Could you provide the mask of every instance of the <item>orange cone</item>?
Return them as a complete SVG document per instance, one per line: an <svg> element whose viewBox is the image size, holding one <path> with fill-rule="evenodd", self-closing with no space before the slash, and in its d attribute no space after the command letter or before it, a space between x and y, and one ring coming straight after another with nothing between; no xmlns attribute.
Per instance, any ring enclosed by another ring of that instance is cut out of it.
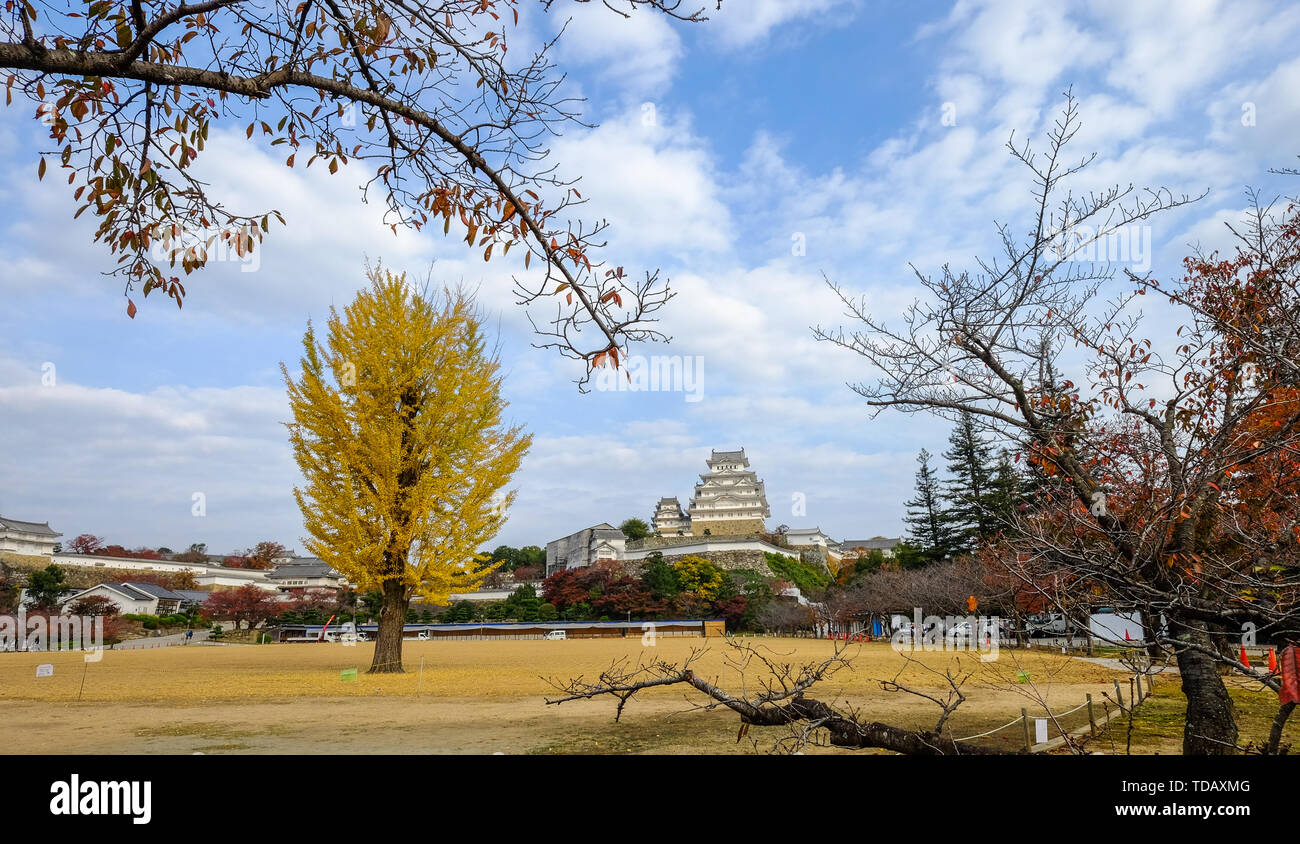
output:
<svg viewBox="0 0 1300 844"><path fill-rule="evenodd" d="M1274 648L1270 647L1268 657L1268 666L1270 673L1277 673L1278 665Z"/></svg>
<svg viewBox="0 0 1300 844"><path fill-rule="evenodd" d="M1131 641L1131 638L1129 630L1126 627L1125 632L1125 640L1127 641Z"/></svg>
<svg viewBox="0 0 1300 844"><path fill-rule="evenodd" d="M1250 663L1244 644L1240 645L1240 659L1242 664L1247 668L1251 667Z"/></svg>

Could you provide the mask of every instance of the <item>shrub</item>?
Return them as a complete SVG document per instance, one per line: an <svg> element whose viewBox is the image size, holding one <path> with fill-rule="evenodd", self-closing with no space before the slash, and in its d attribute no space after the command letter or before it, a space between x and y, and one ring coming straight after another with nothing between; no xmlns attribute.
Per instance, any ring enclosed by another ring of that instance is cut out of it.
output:
<svg viewBox="0 0 1300 844"><path fill-rule="evenodd" d="M808 594L825 587L829 584L831 579L829 574L806 564L795 558L769 552L764 555L769 567L774 574L793 583L803 594Z"/></svg>
<svg viewBox="0 0 1300 844"><path fill-rule="evenodd" d="M71 604L68 609L71 614L79 616L101 616L110 617L120 614L120 608L110 599L104 596L96 595L91 595L79 599Z"/></svg>
<svg viewBox="0 0 1300 844"><path fill-rule="evenodd" d="M124 614L122 617L128 620L135 621L141 624L146 630L155 630L159 627L161 620L159 616L148 614Z"/></svg>
<svg viewBox="0 0 1300 844"><path fill-rule="evenodd" d="M673 568L682 591L694 593L707 602L718 599L725 585L730 585L725 572L715 564L704 558L692 555L683 557L674 564Z"/></svg>

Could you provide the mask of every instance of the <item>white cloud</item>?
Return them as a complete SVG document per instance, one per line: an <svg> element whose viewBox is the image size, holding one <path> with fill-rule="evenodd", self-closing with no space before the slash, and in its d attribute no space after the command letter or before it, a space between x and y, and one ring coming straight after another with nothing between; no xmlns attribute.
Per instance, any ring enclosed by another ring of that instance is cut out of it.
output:
<svg viewBox="0 0 1300 844"><path fill-rule="evenodd" d="M14 517L48 521L67 538L90 531L129 546L144 544L184 547L191 542L206 542L216 553L246 547L264 537L295 545L302 529L290 491L296 473L281 422L289 416L283 392L258 387L214 388L160 388L146 393L88 387L58 379L53 386L42 385L40 372L8 359L1 368L0 415L5 421L6 460L0 464L1 513ZM206 516L192 515L195 492L205 497Z"/></svg>
<svg viewBox="0 0 1300 844"><path fill-rule="evenodd" d="M580 210L584 217L607 218L614 224L608 232L612 252L624 252L635 256L668 255L681 259L697 253L726 250L733 236L730 213L719 197L713 163L705 145L693 135L688 121L665 106L648 113L635 106L591 131L566 135L554 144L554 156L569 169L583 173L580 190L591 202Z"/></svg>
<svg viewBox="0 0 1300 844"><path fill-rule="evenodd" d="M709 8L706 12L710 21L703 25L726 47L733 49L751 46L770 38L786 37L791 27L800 24L825 27L842 26L850 21L856 8L861 6L860 0L745 0L736 3L729 0L719 9Z"/></svg>
<svg viewBox="0 0 1300 844"><path fill-rule="evenodd" d="M648 11L639 12L626 17L611 11L598 2L588 5L569 5L563 15L555 14L553 24L557 30L564 25L564 34L560 41L559 60L585 67L591 79L613 82L629 96L643 96L662 92L672 80L683 55L681 39L665 15Z"/></svg>

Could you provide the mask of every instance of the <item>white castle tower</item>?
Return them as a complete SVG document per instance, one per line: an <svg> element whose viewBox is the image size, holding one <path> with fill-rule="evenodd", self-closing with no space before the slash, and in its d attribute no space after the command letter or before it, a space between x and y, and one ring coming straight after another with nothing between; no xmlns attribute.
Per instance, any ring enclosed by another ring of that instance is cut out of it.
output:
<svg viewBox="0 0 1300 844"><path fill-rule="evenodd" d="M731 535L759 533L765 531L765 520L770 514L763 483L749 467L749 462L742 447L739 451L713 451L706 462L710 471L701 475L688 509L690 533L696 536L709 535Z"/></svg>

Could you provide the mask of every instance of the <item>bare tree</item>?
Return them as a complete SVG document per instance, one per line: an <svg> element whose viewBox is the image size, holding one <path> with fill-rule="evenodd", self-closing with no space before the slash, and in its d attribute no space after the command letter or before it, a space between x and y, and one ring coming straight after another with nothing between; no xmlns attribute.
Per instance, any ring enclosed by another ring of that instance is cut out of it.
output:
<svg viewBox="0 0 1300 844"><path fill-rule="evenodd" d="M1045 153L1011 141L1007 148L1034 178L1033 209L1025 232L998 225L1002 258L977 261L973 272L943 267L937 278L915 271L924 294L893 328L835 284L848 315L860 324L852 331L815 329L816 336L865 357L877 379L853 387L874 408L936 414L951 419L965 410L1004 442L1012 443L1042 476L1035 498L1005 521L1000 557L1026 587L1057 603L1063 594L1094 597L1142 612L1157 640L1175 653L1188 703L1183 750L1194 755L1236 752L1237 726L1219 667L1229 666L1271 684L1227 655L1221 641L1248 623L1273 636L1293 636L1300 573L1293 564L1299 499L1289 474L1300 418L1294 365L1280 362L1281 355L1295 359L1297 235L1293 222L1275 225L1276 236L1247 240L1244 250L1272 255L1227 266L1189 264L1189 278L1167 287L1128 271L1129 292L1104 302L1101 288L1116 277L1113 264L1103 256L1151 216L1193 201L1190 196L1120 187L1079 194L1069 184L1093 159L1067 160L1065 150L1080 127L1076 101L1068 92L1062 114L1048 134ZM1166 355L1136 334L1141 317L1133 302L1149 289L1163 293L1187 317L1175 351ZM1081 363L1076 381L1060 377L1067 348ZM1258 507L1263 477L1287 477ZM1267 351L1247 334L1268 336Z"/></svg>

